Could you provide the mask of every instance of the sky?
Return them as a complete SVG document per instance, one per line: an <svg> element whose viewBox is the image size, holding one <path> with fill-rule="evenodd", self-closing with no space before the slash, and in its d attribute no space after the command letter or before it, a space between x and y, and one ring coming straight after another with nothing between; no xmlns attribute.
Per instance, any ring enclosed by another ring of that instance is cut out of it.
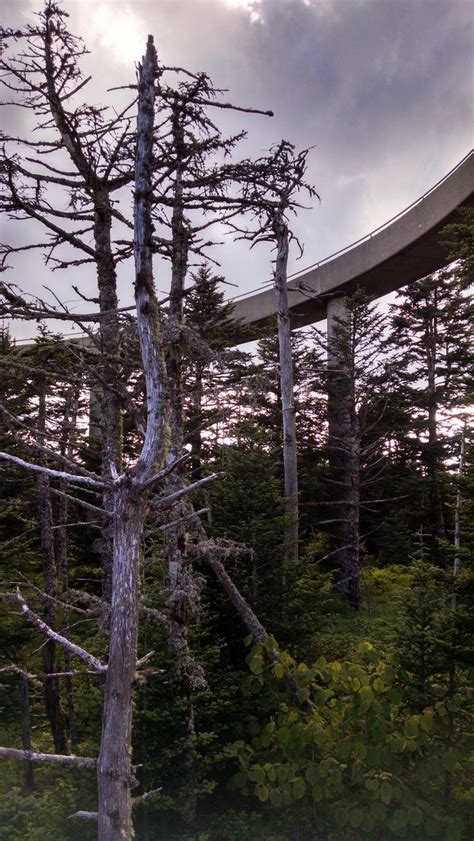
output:
<svg viewBox="0 0 474 841"><path fill-rule="evenodd" d="M304 255L298 262L296 251L290 257L290 272L304 268L373 230L422 195L464 157L473 145L473 16L472 0L197 0L63 0L70 17L70 29L83 37L91 52L85 67L95 78L88 90L96 101L108 101L107 87L134 82L134 65L143 52L147 34L153 33L162 62L208 72L218 87L230 89L226 98L237 104L274 110L274 118L227 113L220 119L226 132L245 128L249 133L240 153L259 155L283 137L299 148L312 147L307 176L322 200L300 214L295 227L305 246ZM228 240L216 256L226 279L238 288L228 287L228 295L254 289L271 277L271 252L263 245L251 251ZM0 3L3 25L24 25L38 9L40 0L4 0ZM79 277L52 279L37 259L20 268L30 290L49 283L63 292ZM130 268L120 272L121 304L131 302ZM18 336L31 336L31 324L17 326ZM166 277L159 276L158 287L166 286Z"/></svg>

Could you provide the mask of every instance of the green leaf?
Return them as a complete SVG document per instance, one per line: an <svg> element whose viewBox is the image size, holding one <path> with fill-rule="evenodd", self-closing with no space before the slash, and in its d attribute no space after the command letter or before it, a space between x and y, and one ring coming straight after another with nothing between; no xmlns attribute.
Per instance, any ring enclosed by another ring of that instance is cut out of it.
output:
<svg viewBox="0 0 474 841"><path fill-rule="evenodd" d="M339 827L343 827L348 823L349 817L348 812L342 808L338 808L335 814L335 819L336 823Z"/></svg>
<svg viewBox="0 0 474 841"><path fill-rule="evenodd" d="M420 809L416 807L410 807L407 812L407 819L408 823L412 826L420 826L423 822L423 815Z"/></svg>
<svg viewBox="0 0 474 841"><path fill-rule="evenodd" d="M324 745L327 741L327 733L322 729L318 729L320 730L315 730L313 733L313 740L316 745L320 746Z"/></svg>
<svg viewBox="0 0 474 841"><path fill-rule="evenodd" d="M432 779L440 774L442 770L442 765L440 760L438 757L434 757L426 763L426 767L429 774L430 779Z"/></svg>
<svg viewBox="0 0 474 841"><path fill-rule="evenodd" d="M273 675L278 679L282 679L284 677L285 673L285 669L283 665L279 662L278 662L273 665L272 670Z"/></svg>
<svg viewBox="0 0 474 841"><path fill-rule="evenodd" d="M452 751L448 751L442 754L441 761L442 767L446 770L451 772L455 771L458 763L456 754Z"/></svg>
<svg viewBox="0 0 474 841"><path fill-rule="evenodd" d="M279 781L281 782L285 782L288 778L289 774L289 770L287 766L281 766L277 768L277 776Z"/></svg>
<svg viewBox="0 0 474 841"><path fill-rule="evenodd" d="M384 822L387 812L385 804L379 801L376 801L370 804L370 812L373 818L379 822Z"/></svg>
<svg viewBox="0 0 474 841"><path fill-rule="evenodd" d="M306 790L306 784L303 778L298 778L293 784L293 797L298 800L303 798L305 794Z"/></svg>
<svg viewBox="0 0 474 841"><path fill-rule="evenodd" d="M355 742L353 749L353 756L358 759L365 759L367 754L367 749L366 745L362 742Z"/></svg>
<svg viewBox="0 0 474 841"><path fill-rule="evenodd" d="M358 693L360 697L363 702L370 702L374 700L374 695L372 690L370 686L363 686L359 691L359 693Z"/></svg>
<svg viewBox="0 0 474 841"><path fill-rule="evenodd" d="M366 813L364 816L363 822L362 826L365 831L371 832L373 829L375 825L375 821L371 816L370 814Z"/></svg>
<svg viewBox="0 0 474 841"><path fill-rule="evenodd" d="M322 787L317 785L313 787L312 794L313 800L318 803L322 800L324 796L324 792Z"/></svg>
<svg viewBox="0 0 474 841"><path fill-rule="evenodd" d="M456 818L447 830L447 834L446 837L447 841L460 841L464 828L464 823L460 818Z"/></svg>
<svg viewBox="0 0 474 841"><path fill-rule="evenodd" d="M432 715L428 713L424 713L420 718L420 725L423 731L429 734L433 731L434 724Z"/></svg>
<svg viewBox="0 0 474 841"><path fill-rule="evenodd" d="M267 786L263 785L257 785L255 790L256 794L256 795L261 802L264 802L268 800L269 796L269 790Z"/></svg>
<svg viewBox="0 0 474 841"><path fill-rule="evenodd" d="M252 766L249 770L248 774L248 778L258 784L264 784L266 776L265 772L262 767L258 766Z"/></svg>
<svg viewBox="0 0 474 841"><path fill-rule="evenodd" d="M416 738L418 735L418 722L413 719L409 719L405 724L404 729L404 733L407 738Z"/></svg>
<svg viewBox="0 0 474 841"><path fill-rule="evenodd" d="M306 769L305 774L307 781L312 785L318 782L320 777L319 771L316 765L309 765Z"/></svg>
<svg viewBox="0 0 474 841"><path fill-rule="evenodd" d="M429 780L431 775L430 774L429 768L427 763L421 763L416 769L415 774L417 779L421 781L421 782L425 782Z"/></svg>
<svg viewBox="0 0 474 841"><path fill-rule="evenodd" d="M426 835L430 837L434 837L439 836L439 826L438 822L434 819L428 819L425 823L423 828Z"/></svg>
<svg viewBox="0 0 474 841"><path fill-rule="evenodd" d="M395 706L400 704L402 701L402 695L399 689L398 688L394 688L392 689L391 689L388 695L389 700L391 704Z"/></svg>
<svg viewBox="0 0 474 841"><path fill-rule="evenodd" d="M362 809L356 808L351 810L349 818L350 823L353 828L357 828L361 826L364 816Z"/></svg>
<svg viewBox="0 0 474 841"><path fill-rule="evenodd" d="M393 794L393 789L390 783L384 780L380 788L380 796L383 803L387 804L391 801Z"/></svg>
<svg viewBox="0 0 474 841"><path fill-rule="evenodd" d="M397 809L391 817L388 823L389 827L392 831L396 831L403 828L407 825L407 813L400 809Z"/></svg>
<svg viewBox="0 0 474 841"><path fill-rule="evenodd" d="M282 804L283 800L281 792L277 789L272 789L270 792L270 799L272 804L275 808L279 808Z"/></svg>
<svg viewBox="0 0 474 841"><path fill-rule="evenodd" d="M252 672L257 675L262 674L264 666L262 657L258 656L253 658L249 663L249 667Z"/></svg>

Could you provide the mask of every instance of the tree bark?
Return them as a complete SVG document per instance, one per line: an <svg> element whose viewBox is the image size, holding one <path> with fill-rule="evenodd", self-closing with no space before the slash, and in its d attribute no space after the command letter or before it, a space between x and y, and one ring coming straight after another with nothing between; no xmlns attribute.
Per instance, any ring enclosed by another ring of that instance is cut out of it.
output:
<svg viewBox="0 0 474 841"><path fill-rule="evenodd" d="M106 511L112 511L114 506L113 491L110 486L110 480L115 469L119 474L122 469L122 455L123 443L122 404L117 386L119 375L119 360L121 343L118 311L117 284L116 271L111 238L112 222L110 196L106 189L102 188L94 194L94 233L100 310L103 314L100 323L100 347L102 358L101 412L102 416L102 474L106 484L103 494L103 506ZM107 519L102 529L102 589L104 601L110 602L112 591L113 545L113 523Z"/></svg>
<svg viewBox="0 0 474 841"><path fill-rule="evenodd" d="M440 540L446 540L445 521L439 479L440 445L439 441L437 416L438 406L436 380L438 333L437 315L438 297L435 288L434 293L434 313L427 318L425 333L426 356L428 383L427 390L428 412L428 442L426 450L426 465L429 482L429 487L431 530L433 546L438 553ZM444 552L441 548L440 555L444 561Z"/></svg>
<svg viewBox="0 0 474 841"><path fill-rule="evenodd" d="M458 485L456 494L455 509L454 546L453 577L453 582L452 607L453 612L457 612L457 602L456 585L461 566L461 521L462 495L460 483L464 474L465 466L465 451L466 423L462 432L458 472Z"/></svg>
<svg viewBox="0 0 474 841"><path fill-rule="evenodd" d="M46 624L54 631L56 624L56 609L55 600L57 593L56 581L57 575L52 526L52 510L48 476L40 473L37 480L41 551L43 570L44 591L47 597L44 601L44 616ZM56 677L45 677L44 682L44 694L46 714L50 725L54 748L57 753L68 753L64 716L61 707L59 684ZM38 442L44 446L46 429L46 389L44 383L40 383L39 389L38 418ZM56 646L54 640L48 639L42 648L43 668L46 675L57 672L56 659Z"/></svg>
<svg viewBox="0 0 474 841"><path fill-rule="evenodd" d="M57 513L56 550L61 596L62 600L67 601L67 593L69 589L68 548L67 520L68 514L67 481L60 480L59 487L61 493L58 497ZM73 444L77 421L79 394L79 388L76 386L71 388L66 396L61 435L60 452L70 460L74 458L74 451ZM72 680L71 676L67 675L65 679L67 718L67 727L73 752L77 746L77 733ZM65 607L63 611L62 632L65 637L69 636L69 610ZM65 672L70 672L72 668L70 651L63 649L64 665Z"/></svg>
<svg viewBox="0 0 474 841"><path fill-rule="evenodd" d="M195 727L193 698L194 666L187 638L190 607L195 599L192 569L186 554L186 527L183 520L187 510L185 499L171 509L168 521L171 527L167 530L168 576L169 595L168 604L170 619L169 649L175 664L176 689L184 703L183 731L186 742L184 757L184 766L187 777L186 786L189 792L183 818L190 824L195 819L196 801L194 792L195 750ZM184 288L188 263L189 229L184 215L182 177L184 146L184 130L179 102L173 108L172 125L176 170L174 189L174 203L171 226L172 232L172 264L169 315L169 340L166 356L170 406L170 443L167 460L169 464L179 459L183 451L183 381L182 358ZM183 478L179 468L171 473L167 481L167 493L183 488Z"/></svg>
<svg viewBox="0 0 474 841"><path fill-rule="evenodd" d="M97 767L98 789L98 841L128 841L134 837L132 818L131 788L136 784L131 761L133 690L137 659L140 547L146 510L144 497L127 481L116 494L114 512L114 559L109 654L105 685L101 742Z"/></svg>
<svg viewBox="0 0 474 841"><path fill-rule="evenodd" d="M288 226L282 218L274 222L277 238L277 253L274 280L278 321L278 330L281 396L283 428L283 451L285 507L287 520L285 530L285 563L292 564L298 562L298 488L296 422L295 415L293 359L291 341L291 331L287 284L287 268L289 244Z"/></svg>
<svg viewBox="0 0 474 841"><path fill-rule="evenodd" d="M67 151L77 171L84 181L84 187L91 196L93 204L94 220L93 230L95 259L99 292L99 307L103 316L100 321L100 350L102 355L101 388L102 432L102 468L105 485L103 493L103 505L106 511L112 511L114 502L109 481L114 469L120 472L122 464L122 430L121 401L116 386L119 373L120 335L118 309L116 269L112 243L112 219L110 189L106 181L100 177L90 159L85 153L79 134L70 123L60 95L56 89L56 71L52 47L54 27L50 20L55 10L47 8L45 13L47 22L45 41L45 65L49 107L63 146ZM103 587L104 600L110 603L112 586L113 531L110 521L106 520L103 531L102 559Z"/></svg>
<svg viewBox="0 0 474 841"><path fill-rule="evenodd" d="M113 543L114 550L109 655L105 686L101 743L97 766L98 786L98 841L128 841L134 837L131 790L135 784L131 759L133 688L137 664L137 645L138 635L140 546L143 534L150 483L163 466L168 445L166 373L161 343L158 305L153 281L151 199L154 119L155 84L158 71L157 58L153 40L149 35L146 54L139 69L134 225L135 287L138 333L146 387L147 421L142 449L136 466L114 482Z"/></svg>
<svg viewBox="0 0 474 841"><path fill-rule="evenodd" d="M66 767L73 767L86 768L95 770L96 766L96 760L92 758L69 755L45 754L27 750L21 750L0 746L0 756L9 759L34 762L48 762Z"/></svg>

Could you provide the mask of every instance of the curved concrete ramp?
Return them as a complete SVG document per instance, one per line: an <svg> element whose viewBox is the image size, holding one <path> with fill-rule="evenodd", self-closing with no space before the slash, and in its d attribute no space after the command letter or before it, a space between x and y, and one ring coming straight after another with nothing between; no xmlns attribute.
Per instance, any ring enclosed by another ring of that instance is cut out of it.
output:
<svg viewBox="0 0 474 841"><path fill-rule="evenodd" d="M457 209L462 206L474 206L474 149L446 177L407 209L371 234L351 246L302 272L288 283L292 325L293 330L326 318L327 299L352 292L358 287L363 287L370 294L378 297L402 287L444 267L449 262L446 250L438 239L443 226L457 220ZM246 335L235 338L244 341L258 339L259 332L275 314L274 290L270 289L236 300L234 306L234 318L242 320Z"/></svg>

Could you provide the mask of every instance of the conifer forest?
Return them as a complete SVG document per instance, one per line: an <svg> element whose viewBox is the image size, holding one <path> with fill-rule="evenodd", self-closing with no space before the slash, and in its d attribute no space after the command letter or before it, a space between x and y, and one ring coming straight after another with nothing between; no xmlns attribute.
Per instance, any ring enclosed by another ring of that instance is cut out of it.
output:
<svg viewBox="0 0 474 841"><path fill-rule="evenodd" d="M466 206L440 234L450 260L446 268L400 289L389 306L356 287L345 296L328 332L323 323L290 332L287 280L288 254L300 247L294 221L319 199L306 171L309 152L284 139L254 159L239 148L265 113L231 100L205 74L161 64L159 34L149 37L128 84L96 104L82 66L87 50L79 35L70 31L65 7L49 0L21 29L2 28L1 75L5 105L28 115L32 127L14 134L5 121L0 152L0 201L8 233L1 245L0 317L0 543L2 566L0 590L0 839L4 841L331 841L472 841L474 834L472 615L474 532L473 339L474 211ZM221 231L267 254L277 313L253 344L247 344L218 264ZM50 271L52 289L25 292L22 260L30 253ZM236 111L245 130L229 137L219 128L221 114ZM14 326L29 321L32 341L17 342ZM97 279L92 298L80 285L86 271ZM78 304L70 309L71 279Z"/></svg>

